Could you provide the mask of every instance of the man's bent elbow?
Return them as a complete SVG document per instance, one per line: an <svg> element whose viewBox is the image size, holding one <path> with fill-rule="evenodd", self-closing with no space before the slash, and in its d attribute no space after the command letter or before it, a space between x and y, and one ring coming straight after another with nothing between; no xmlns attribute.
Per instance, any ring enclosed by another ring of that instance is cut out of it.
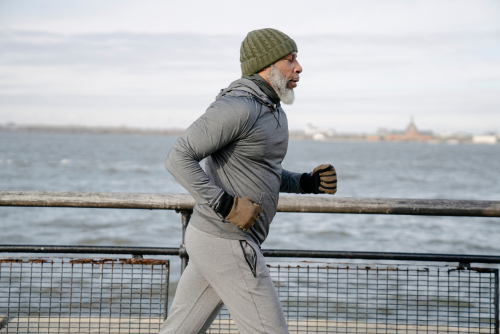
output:
<svg viewBox="0 0 500 334"><path fill-rule="evenodd" d="M171 150L167 156L167 157L164 163L165 168L171 173L173 172L174 168L174 166L173 161L177 160L172 156L174 155L173 152L175 150Z"/></svg>

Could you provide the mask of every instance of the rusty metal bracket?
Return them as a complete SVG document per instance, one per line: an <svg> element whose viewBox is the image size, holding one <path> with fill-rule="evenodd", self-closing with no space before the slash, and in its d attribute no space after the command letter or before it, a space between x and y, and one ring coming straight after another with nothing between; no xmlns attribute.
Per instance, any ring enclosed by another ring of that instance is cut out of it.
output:
<svg viewBox="0 0 500 334"><path fill-rule="evenodd" d="M461 270L469 269L470 267L470 263L468 262L459 262L459 264L458 269Z"/></svg>

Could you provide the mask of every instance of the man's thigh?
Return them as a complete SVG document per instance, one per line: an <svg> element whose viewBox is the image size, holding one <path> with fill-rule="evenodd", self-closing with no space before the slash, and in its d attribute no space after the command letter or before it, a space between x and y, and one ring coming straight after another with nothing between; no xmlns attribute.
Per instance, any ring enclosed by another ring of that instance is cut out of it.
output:
<svg viewBox="0 0 500 334"><path fill-rule="evenodd" d="M191 227L188 231L187 238L187 249L190 256L190 260L213 288L215 292L222 300L228 309L241 334L255 334L259 333L274 334L284 334L288 333L285 319L279 299L264 259L257 245L245 241L225 239L209 235L195 228Z"/></svg>
<svg viewBox="0 0 500 334"><path fill-rule="evenodd" d="M189 264L186 268L179 282L171 309L167 319L162 326L159 333L162 334L171 334L175 333L184 334L204 334L208 329L213 321L219 313L223 305L221 299L197 269L194 264Z"/></svg>

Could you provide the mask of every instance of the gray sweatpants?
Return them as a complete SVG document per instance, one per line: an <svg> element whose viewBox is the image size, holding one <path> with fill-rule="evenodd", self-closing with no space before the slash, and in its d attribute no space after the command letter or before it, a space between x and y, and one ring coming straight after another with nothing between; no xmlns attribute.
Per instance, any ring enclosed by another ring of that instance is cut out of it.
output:
<svg viewBox="0 0 500 334"><path fill-rule="evenodd" d="M222 308L225 304L241 334L288 334L286 322L279 299L264 258L256 244L251 241L226 239L211 235L189 225L187 229L186 242L186 248L190 258L189 264L181 277L169 316L160 329L160 334L174 333L183 334L205 333Z"/></svg>

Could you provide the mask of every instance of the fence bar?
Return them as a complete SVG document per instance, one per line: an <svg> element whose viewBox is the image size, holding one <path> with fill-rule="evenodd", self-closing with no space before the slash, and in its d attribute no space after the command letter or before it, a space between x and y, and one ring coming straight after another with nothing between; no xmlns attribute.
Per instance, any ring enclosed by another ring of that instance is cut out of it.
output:
<svg viewBox="0 0 500 334"><path fill-rule="evenodd" d="M400 199L378 198L349 198L313 196L280 196L277 211L283 212L336 213L362 214L428 215L435 216L463 216L486 217L500 217L500 201L445 200L439 199ZM156 194L134 193L106 193L72 192L24 191L10 191L0 191L0 206L47 207L68 207L142 209L157 209L187 211L191 211L195 203L194 199L188 194Z"/></svg>
<svg viewBox="0 0 500 334"><path fill-rule="evenodd" d="M169 290L169 286L167 286L165 290L164 308L163 321L164 321L167 319L168 315L168 308ZM170 269L170 264L169 262L169 266L167 266L165 274L165 281L168 282L169 282Z"/></svg>
<svg viewBox="0 0 500 334"><path fill-rule="evenodd" d="M0 252L11 253L77 253L100 254L130 254L134 255L138 254L145 255L145 254L152 255L172 255L179 256L179 248L171 247L133 247L111 246L62 246L40 245L0 245Z"/></svg>
<svg viewBox="0 0 500 334"><path fill-rule="evenodd" d="M494 281L495 287L494 303L495 315L494 324L495 334L499 334L500 325L499 316L500 311L499 310L500 305L499 304L499 270L494 268L495 272L495 283Z"/></svg>
<svg viewBox="0 0 500 334"><path fill-rule="evenodd" d="M326 251L306 250L270 250L262 249L263 255L267 257L297 258L352 259L384 260L438 262L453 262L465 264L478 263L500 263L500 256L474 255L450 254L416 253L371 252ZM132 247L110 246L58 246L36 245L0 245L0 252L5 253L67 253L110 254L131 254L164 255L179 256L180 252L180 248L168 247Z"/></svg>
<svg viewBox="0 0 500 334"><path fill-rule="evenodd" d="M263 249L262 251L264 256L269 257L309 258L328 258L351 259L384 260L411 261L445 262L453 262L470 264L471 263L500 263L500 256L474 255L450 254L416 253L373 252L360 252L338 251L326 251L304 250L267 250Z"/></svg>

